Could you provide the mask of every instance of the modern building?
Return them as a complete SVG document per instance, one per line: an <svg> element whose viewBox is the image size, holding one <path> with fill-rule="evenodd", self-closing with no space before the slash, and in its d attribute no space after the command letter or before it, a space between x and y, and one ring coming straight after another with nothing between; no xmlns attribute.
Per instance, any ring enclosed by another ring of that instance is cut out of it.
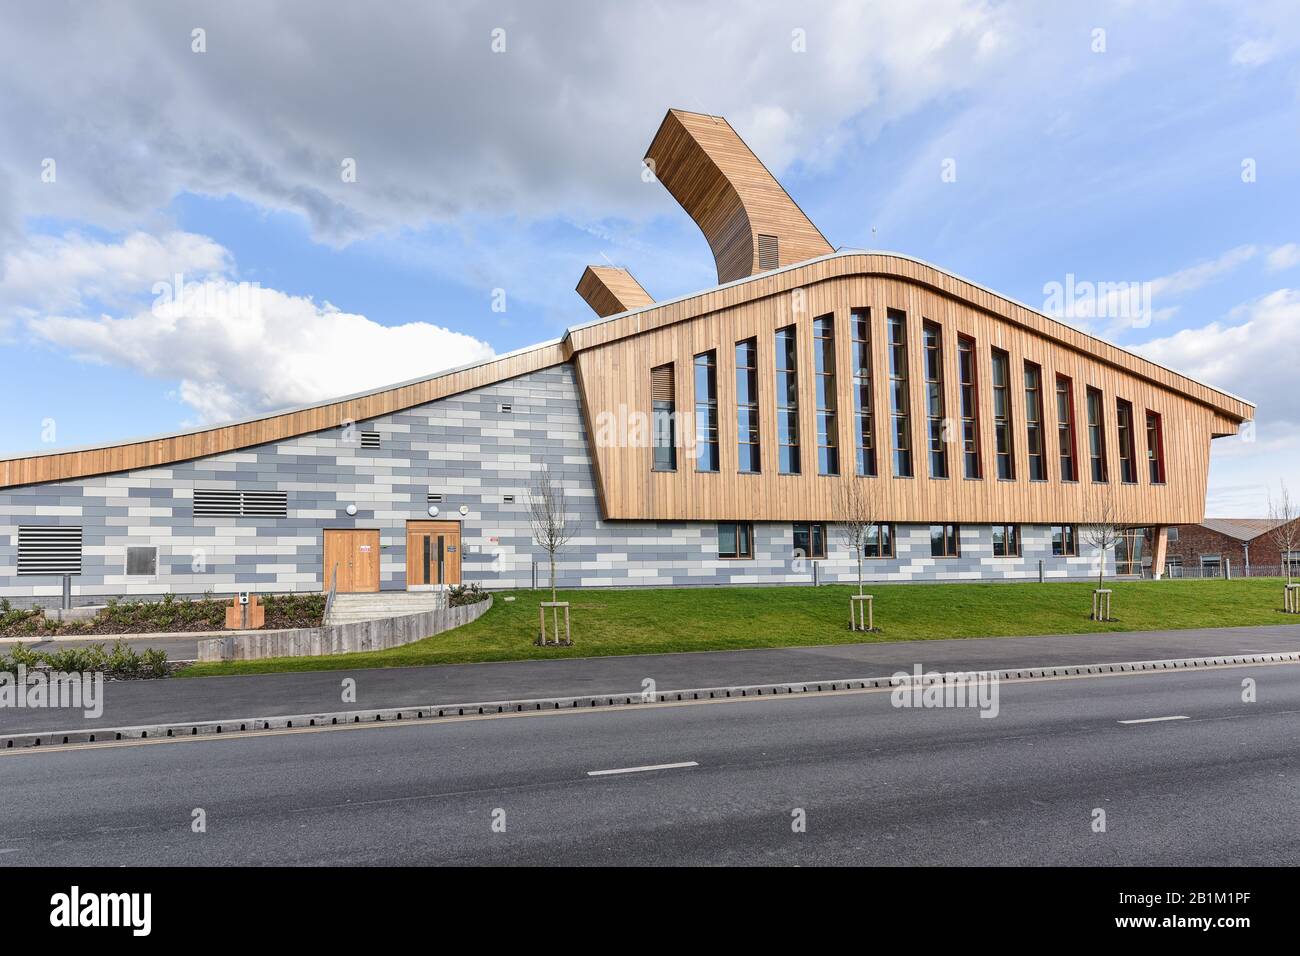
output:
<svg viewBox="0 0 1300 956"><path fill-rule="evenodd" d="M895 253L834 249L723 118L669 111L648 150L646 164L702 230L716 259L718 286L657 303L625 269L592 265L576 287L597 316L553 341L392 387L220 426L111 445L14 456L0 462L0 597L55 600L68 574L77 603L123 594L322 590L337 576L339 590L410 589L473 581L492 588L543 584L546 563L529 527L528 494L543 466L565 487L575 535L558 558L561 586L772 584L853 579L857 565L839 533L844 488L870 504L869 579L900 581L1083 577L1094 572L1098 557L1081 526L1100 519L1128 528L1111 573L1140 570L1142 541L1153 542L1148 564L1164 567L1165 527L1202 521L1211 439L1234 434L1253 413L1252 404L1176 373L928 263Z"/></svg>
<svg viewBox="0 0 1300 956"><path fill-rule="evenodd" d="M1300 575L1300 529L1292 530L1292 538L1296 543L1295 550L1283 550L1274 531L1287 522L1266 518L1206 518L1201 523L1178 525L1169 529L1165 570L1170 577L1215 577L1230 574L1267 574L1286 575L1288 565L1292 575Z"/></svg>

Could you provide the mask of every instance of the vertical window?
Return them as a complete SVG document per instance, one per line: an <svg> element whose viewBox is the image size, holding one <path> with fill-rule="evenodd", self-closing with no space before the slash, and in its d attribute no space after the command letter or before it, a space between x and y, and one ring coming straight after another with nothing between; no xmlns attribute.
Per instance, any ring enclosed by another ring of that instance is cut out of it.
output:
<svg viewBox="0 0 1300 956"><path fill-rule="evenodd" d="M889 310L887 317L889 340L889 367L894 475L898 477L913 477L911 442L908 356L907 352L906 317L901 311Z"/></svg>
<svg viewBox="0 0 1300 956"><path fill-rule="evenodd" d="M736 559L748 559L753 557L752 544L752 524L745 522L718 522L718 550L719 558Z"/></svg>
<svg viewBox="0 0 1300 956"><path fill-rule="evenodd" d="M1160 415L1148 410L1146 414L1147 451L1150 479L1151 484L1163 484L1165 480L1165 465L1163 445L1162 419Z"/></svg>
<svg viewBox="0 0 1300 956"><path fill-rule="evenodd" d="M873 477L878 475L874 431L874 407L872 391L872 375L870 309L860 308L852 310L853 366L853 387L857 433L857 471L859 475Z"/></svg>
<svg viewBox="0 0 1300 956"><path fill-rule="evenodd" d="M952 524L930 525L931 551L933 557L958 557L960 552L959 547L959 526Z"/></svg>
<svg viewBox="0 0 1300 956"><path fill-rule="evenodd" d="M675 398L674 367L671 363L651 369L653 469L657 471L676 471Z"/></svg>
<svg viewBox="0 0 1300 956"><path fill-rule="evenodd" d="M758 473L760 469L760 443L757 374L757 340L752 338L735 344L738 456L738 468L741 473Z"/></svg>
<svg viewBox="0 0 1300 956"><path fill-rule="evenodd" d="M776 331L776 383L777 431L779 454L779 473L784 474L800 474L799 424L797 367L797 348L794 325Z"/></svg>
<svg viewBox="0 0 1300 956"><path fill-rule="evenodd" d="M926 322L923 326L924 373L926 386L927 426L930 478L948 478L947 450L945 439L945 406L943 390L942 330L936 323Z"/></svg>
<svg viewBox="0 0 1300 956"><path fill-rule="evenodd" d="M840 472L837 442L837 416L834 329L833 316L827 315L816 319L814 323L814 351L818 453L818 473L822 475L836 475Z"/></svg>
<svg viewBox="0 0 1300 956"><path fill-rule="evenodd" d="M812 559L824 559L826 555L826 531L824 523L794 523L793 528L793 549L801 556Z"/></svg>
<svg viewBox="0 0 1300 956"><path fill-rule="evenodd" d="M1088 387L1086 395L1090 464L1092 481L1100 483L1109 481L1104 436L1104 406L1102 396L1099 390Z"/></svg>
<svg viewBox="0 0 1300 956"><path fill-rule="evenodd" d="M1021 556L1020 531L1018 525L993 525L993 552L995 557L1017 557Z"/></svg>
<svg viewBox="0 0 1300 956"><path fill-rule="evenodd" d="M716 472L719 468L719 439L716 372L716 351L710 351L696 356L694 360L695 380L696 450L696 470L700 472Z"/></svg>
<svg viewBox="0 0 1300 956"><path fill-rule="evenodd" d="M1030 480L1042 481L1047 479L1046 458L1044 435L1042 383L1042 375L1040 366L1026 361L1024 369L1026 412L1027 444L1027 452Z"/></svg>
<svg viewBox="0 0 1300 956"><path fill-rule="evenodd" d="M864 558L894 558L894 541L893 524L880 523L873 525L867 529L864 545Z"/></svg>
<svg viewBox="0 0 1300 956"><path fill-rule="evenodd" d="M1118 444L1119 448L1121 482L1134 484L1137 480L1133 426L1133 413L1131 403L1121 399L1116 399Z"/></svg>
<svg viewBox="0 0 1300 956"><path fill-rule="evenodd" d="M992 349L992 386L993 392L995 437L998 478L1008 480L1015 478L1013 448L1009 370L1009 356L1004 350Z"/></svg>
<svg viewBox="0 0 1300 956"><path fill-rule="evenodd" d="M1077 469L1072 380L1059 374L1056 379L1056 402L1058 426L1058 449L1061 477L1062 481L1078 481Z"/></svg>
<svg viewBox="0 0 1300 956"><path fill-rule="evenodd" d="M975 343L973 339L963 336L958 338L958 363L961 405L964 470L965 478L978 479L982 477L979 443L978 418L978 391L976 373Z"/></svg>
<svg viewBox="0 0 1300 956"><path fill-rule="evenodd" d="M1051 526L1052 546L1052 552L1054 556L1078 556L1076 531L1075 526L1069 525Z"/></svg>

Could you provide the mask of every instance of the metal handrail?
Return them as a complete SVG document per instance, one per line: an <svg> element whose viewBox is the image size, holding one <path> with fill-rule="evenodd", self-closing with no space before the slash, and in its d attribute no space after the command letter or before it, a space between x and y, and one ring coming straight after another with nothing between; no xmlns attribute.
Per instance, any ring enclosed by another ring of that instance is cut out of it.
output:
<svg viewBox="0 0 1300 956"><path fill-rule="evenodd" d="M323 625L328 619L336 593L337 581L338 562L336 562L333 567L330 586L327 596L322 621Z"/></svg>

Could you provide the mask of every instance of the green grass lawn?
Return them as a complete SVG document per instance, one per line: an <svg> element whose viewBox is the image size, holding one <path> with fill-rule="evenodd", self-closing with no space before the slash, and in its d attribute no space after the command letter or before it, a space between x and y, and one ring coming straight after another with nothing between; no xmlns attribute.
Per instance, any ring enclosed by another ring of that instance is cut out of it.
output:
<svg viewBox="0 0 1300 956"><path fill-rule="evenodd" d="M1112 583L1115 621L1103 624L1089 620L1092 583L872 585L878 634L854 633L848 629L848 596L857 590L849 586L561 591L559 598L571 602L574 648L539 648L532 644L538 628L538 601L549 600L549 591L497 592L493 609L467 626L391 650L343 655L194 665L181 674L195 676L558 658L929 639L1126 631L1291 623L1281 612L1281 580L1252 579L1231 581L1177 581Z"/></svg>

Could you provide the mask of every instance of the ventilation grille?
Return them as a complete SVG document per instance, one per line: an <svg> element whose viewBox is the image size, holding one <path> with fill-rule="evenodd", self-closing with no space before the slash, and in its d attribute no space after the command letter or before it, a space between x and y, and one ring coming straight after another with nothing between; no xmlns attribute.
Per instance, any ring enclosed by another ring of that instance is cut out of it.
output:
<svg viewBox="0 0 1300 956"><path fill-rule="evenodd" d="M429 493L427 496L427 504L439 504L443 502L443 494L439 493Z"/></svg>
<svg viewBox="0 0 1300 956"><path fill-rule="evenodd" d="M759 234L757 238L758 262L760 271L769 271L779 268L779 245L777 236Z"/></svg>
<svg viewBox="0 0 1300 956"><path fill-rule="evenodd" d="M80 574L82 570L82 527L19 526L18 533L17 573L21 575L63 575Z"/></svg>
<svg viewBox="0 0 1300 956"><path fill-rule="evenodd" d="M261 517L282 518L287 517L287 491L252 491L196 489L194 493L193 511L194 517Z"/></svg>
<svg viewBox="0 0 1300 956"><path fill-rule="evenodd" d="M510 494L512 495L503 495L502 502L508 504L514 503L516 499L516 495Z"/></svg>
<svg viewBox="0 0 1300 956"><path fill-rule="evenodd" d="M653 402L673 402L675 397L674 392L674 367L671 363L651 369L651 396Z"/></svg>
<svg viewBox="0 0 1300 956"><path fill-rule="evenodd" d="M508 403L502 403L498 405L498 412L506 414L512 413L513 409L512 404Z"/></svg>
<svg viewBox="0 0 1300 956"><path fill-rule="evenodd" d="M360 444L362 448L368 448L377 449L381 447L381 437L379 431L362 431L360 434Z"/></svg>

